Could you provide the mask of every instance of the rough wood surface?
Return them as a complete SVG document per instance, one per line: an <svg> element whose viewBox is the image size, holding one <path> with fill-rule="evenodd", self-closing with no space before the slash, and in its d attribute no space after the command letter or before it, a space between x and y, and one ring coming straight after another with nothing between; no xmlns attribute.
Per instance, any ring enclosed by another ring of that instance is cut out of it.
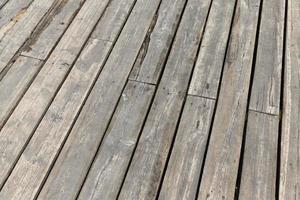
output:
<svg viewBox="0 0 300 200"><path fill-rule="evenodd" d="M104 139L101 145L96 158L86 180L78 199L81 200L91 199L89 200L106 199L116 199L124 177L131 157L145 118L154 92L154 86L149 85L132 81L129 81L121 98Z"/></svg>
<svg viewBox="0 0 300 200"><path fill-rule="evenodd" d="M19 100L24 94L30 85L32 81L30 77L34 77L42 65L41 61L36 59L24 57L20 56L16 61L11 67L6 76L1 80L0 85L0 129L4 123L7 119Z"/></svg>
<svg viewBox="0 0 300 200"><path fill-rule="evenodd" d="M18 21L25 15L22 14L24 14L32 2L34 0L11 0L1 8L0 15L0 38L1 38L6 34L4 33L8 30ZM1 6L1 1L0 3L0 8Z"/></svg>
<svg viewBox="0 0 300 200"><path fill-rule="evenodd" d="M84 5L59 44L49 58L30 87L1 131L0 143L3 148L0 149L0 186L7 176L15 161L24 146L38 124L41 117L45 111L67 73L70 69L79 52L87 39L94 26L98 20L107 5L108 1L89 0ZM93 10L90 9L92 6Z"/></svg>
<svg viewBox="0 0 300 200"><path fill-rule="evenodd" d="M105 12L93 33L91 37L94 38L100 39L106 41L115 41L116 36L119 35L120 31L120 27L123 27L124 23L128 17L133 8L136 3L137 0L114 0L112 1L111 1ZM101 28L105 26L105 29Z"/></svg>
<svg viewBox="0 0 300 200"><path fill-rule="evenodd" d="M288 8L286 49L285 66L284 89L283 112L281 148L280 186L279 197L280 200L291 199L300 199L300 119L300 79L300 59L299 55L300 49L300 20L296 20L300 18L300 2L295 0L288 0Z"/></svg>
<svg viewBox="0 0 300 200"><path fill-rule="evenodd" d="M249 111L248 116L248 120L246 132L245 146L244 155L241 178L239 199L256 200L266 200L275 199L276 191L276 181L277 159L278 135L279 121L279 117L277 116L270 115Z"/></svg>
<svg viewBox="0 0 300 200"><path fill-rule="evenodd" d="M44 19L39 25L29 39L24 48L22 54L23 55L40 59L46 59L46 58L53 47L61 36L64 31L72 21L74 17L81 7L85 0L60 0L59 4L56 5L47 15Z"/></svg>
<svg viewBox="0 0 300 200"><path fill-rule="evenodd" d="M220 81L220 78L225 56L227 43L228 43L229 34L235 6L236 0L225 1L223 0L214 0L212 4L212 8L207 22L206 31L200 48L200 52L197 61L193 75L189 90L189 94L194 95L216 99Z"/></svg>
<svg viewBox="0 0 300 200"><path fill-rule="evenodd" d="M76 199L165 200L184 200L197 199L204 200L263 199L300 200L300 105L300 88L300 4L299 0L71 0L0 0L0 200L16 200L51 199L72 200Z"/></svg>
<svg viewBox="0 0 300 200"><path fill-rule="evenodd" d="M3 36L0 41L0 74L8 63L30 35L31 33L45 14L51 7L55 0L37 0L32 3L27 9L20 13L17 17L21 17L20 21L16 20L13 20L14 24L9 26L9 28L5 28L5 32L1 33Z"/></svg>
<svg viewBox="0 0 300 200"><path fill-rule="evenodd" d="M250 101L250 109L262 112L279 115L280 100L281 78L282 63L283 51L283 40L284 24L285 4L285 0L264 0L263 2L261 22L259 33L259 37L255 70Z"/></svg>
<svg viewBox="0 0 300 200"><path fill-rule="evenodd" d="M31 48L28 52L22 54L27 56L22 56L14 63L18 63L11 66L9 71L4 77L4 80L1 80L0 87L3 92L1 95L0 116L0 127L2 127L4 119L6 119L8 115L17 104L24 94L39 71L42 63L37 66L38 61L32 61L36 58L41 59L45 59L48 55L52 47L54 46L60 35L68 23L70 22L69 19L79 7L81 3L79 0L74 1L64 1L65 5L61 1L61 4L57 4L56 6L48 15L52 17L46 17L44 21L40 23L35 31L29 40L26 46L28 46L26 49ZM7 75L10 78L5 78ZM33 47L28 47L31 45Z"/></svg>
<svg viewBox="0 0 300 200"><path fill-rule="evenodd" d="M2 7L10 0L0 0L0 9L2 9Z"/></svg>
<svg viewBox="0 0 300 200"><path fill-rule="evenodd" d="M151 37L147 38L147 42L141 51L138 59L130 75L130 79L148 83L157 84L160 75L165 63L169 49L171 48L172 40L175 35L184 6L185 6L186 0L167 0L162 2L162 5L157 14L157 20L156 25L152 32Z"/></svg>
<svg viewBox="0 0 300 200"><path fill-rule="evenodd" d="M55 157L67 135L76 115L80 108L98 72L103 65L103 62L111 46L110 42L103 41L94 39L95 40L90 41L82 53L79 59L73 68L64 84L58 93L36 130L32 138L17 163L12 173L6 182L0 194L0 198L9 199L33 199L44 179ZM11 160L16 156L12 153ZM16 187L15 182L19 182Z"/></svg>
<svg viewBox="0 0 300 200"><path fill-rule="evenodd" d="M159 196L159 200L186 200L195 199L197 194L198 184L208 138L214 107L214 100L205 99L200 97L188 96L181 119L178 131L177 132L175 143L172 150L171 156Z"/></svg>
<svg viewBox="0 0 300 200"><path fill-rule="evenodd" d="M253 57L260 4L260 0L239 0L233 24L232 32L229 43L229 49L227 53L226 58L220 92L210 140L198 197L199 200L208 199L206 200L225 199L234 199L236 181L238 172L240 154L247 106L248 93L250 85L250 80Z"/></svg>
<svg viewBox="0 0 300 200"><path fill-rule="evenodd" d="M117 41L89 96L82 109L58 158L49 175L49 181L46 182L41 194L46 196L45 198L55 195L56 198L65 200L70 199L74 199L79 191L98 148L100 142L105 132L111 117L117 104L127 80L129 74L139 50L157 9L159 5L159 0L149 2L146 0L138 2L134 8ZM42 195L41 199L44 199Z"/></svg>
<svg viewBox="0 0 300 200"><path fill-rule="evenodd" d="M188 2L185 12L172 48L166 68L158 89L139 142L120 194L119 199L154 199L156 196L168 154L175 132L176 127L184 101L188 86L189 81L200 41L210 4L211 0L193 0Z"/></svg>

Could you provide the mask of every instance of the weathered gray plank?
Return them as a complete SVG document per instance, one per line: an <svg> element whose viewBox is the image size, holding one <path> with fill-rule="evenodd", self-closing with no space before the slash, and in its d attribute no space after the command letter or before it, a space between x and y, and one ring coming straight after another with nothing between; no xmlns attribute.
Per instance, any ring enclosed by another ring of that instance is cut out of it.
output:
<svg viewBox="0 0 300 200"><path fill-rule="evenodd" d="M199 180L207 141L214 108L214 100L205 99L200 97L188 96L176 137L175 143L173 147L171 156L161 189L159 197L160 200L166 199L167 200L188 200L196 198Z"/></svg>
<svg viewBox="0 0 300 200"><path fill-rule="evenodd" d="M106 11L102 17L102 19L98 24L95 30L91 36L93 38L102 39L100 40L109 41L114 41L116 37L120 32L120 27L123 27L124 23L128 17L130 15L128 15L132 10L136 2L136 0L122 0L116 1L118 0L114 0L110 2L110 3L106 10ZM105 26L105 29L101 28Z"/></svg>
<svg viewBox="0 0 300 200"><path fill-rule="evenodd" d="M139 58L136 63L131 73L130 78L132 80L137 80L142 82L146 82L154 84L157 84L160 75L164 65L168 52L171 47L172 40L175 35L177 28L186 0L167 0L162 3L170 5L167 7L162 6L157 15L157 20L155 28L152 32L151 37L147 38L147 41L140 52Z"/></svg>
<svg viewBox="0 0 300 200"><path fill-rule="evenodd" d="M64 1L56 5L43 22L40 22L36 31L31 38L29 43L26 45L34 45L31 47L26 47L31 49L30 51L24 54L27 56L43 59L47 57L51 49L55 44L63 30L70 21L76 9L80 9L81 1L77 0L75 1ZM37 61L30 61L31 59L25 58L21 55L21 59L18 58L16 64L10 65L10 70L6 76L10 76L0 83L0 94L3 90L0 100L0 127L2 127L4 121L13 108L17 105L16 104L21 98L26 91L29 85L34 78L36 74L39 70L41 66L36 65Z"/></svg>
<svg viewBox="0 0 300 200"><path fill-rule="evenodd" d="M0 9L2 9L2 7L10 0L0 0Z"/></svg>
<svg viewBox="0 0 300 200"><path fill-rule="evenodd" d="M109 1L88 0L83 6L76 18L70 26L66 33L39 73L30 87L1 131L0 143L3 148L0 149L0 185L3 183L20 152L26 143L27 139L31 136L32 132L37 125L41 116L42 116L48 106L49 103L54 96L65 76L70 69L73 63L80 51L90 33L100 17L106 6Z"/></svg>
<svg viewBox="0 0 300 200"><path fill-rule="evenodd" d="M87 95L88 91L102 66L102 64L112 44L108 42L95 39L88 42L88 44L82 53L78 61L73 68L57 96L46 113L25 150L3 188L0 198L9 199L32 199L36 194L53 160L67 135L69 129L75 119L76 115L80 108L82 103ZM16 155L17 154L12 154L11 161ZM15 181L17 181L18 185L15 185Z"/></svg>
<svg viewBox="0 0 300 200"><path fill-rule="evenodd" d="M234 199L236 180L238 172L240 153L243 135L248 95L253 57L260 4L260 0L239 0L234 21L229 43L229 47L226 58L222 83L213 126L206 159L198 197L201 200L206 199L210 200L221 199Z"/></svg>
<svg viewBox="0 0 300 200"><path fill-rule="evenodd" d="M279 115L280 99L281 77L282 64L283 50L283 36L284 26L285 4L285 0L264 0L263 2L261 22L259 34L259 39L257 53L256 63L251 95L249 108L256 111Z"/></svg>
<svg viewBox="0 0 300 200"><path fill-rule="evenodd" d="M36 0L23 12L20 14L22 15L21 19L7 29L6 29L4 33L0 33L4 35L3 36L0 41L0 74L8 63L30 35L33 30L45 14L51 7L55 0Z"/></svg>
<svg viewBox="0 0 300 200"><path fill-rule="evenodd" d="M172 48L168 61L149 114L139 142L123 186L120 193L119 199L154 199L156 196L164 168L180 114L188 87L188 85L196 57L198 48L210 5L211 0L192 0L188 1L186 9ZM167 6L163 1L162 7Z"/></svg>
<svg viewBox="0 0 300 200"><path fill-rule="evenodd" d="M0 17L0 38L2 38L5 34L5 32L11 28L15 23L21 19L23 15L26 11L33 0L11 0L1 8ZM0 8L1 6L1 1L0 3Z"/></svg>
<svg viewBox="0 0 300 200"><path fill-rule="evenodd" d="M31 36L25 46L23 50L22 55L28 56L40 59L45 59L48 55L51 50L55 45L58 39L60 38L64 31L71 22L75 15L81 7L84 1L85 0L61 0L47 15L44 19L39 25L35 31Z"/></svg>
<svg viewBox="0 0 300 200"><path fill-rule="evenodd" d="M220 78L225 56L231 23L235 6L236 0L225 1L223 0L214 0L212 4L212 8L207 22L206 31L201 44L200 51L193 75L191 83L189 90L189 94L194 95L216 99L219 86Z"/></svg>
<svg viewBox="0 0 300 200"><path fill-rule="evenodd" d="M154 86L149 85L132 81L129 81L122 95L122 97L106 134L92 168L83 187L78 199L86 200L87 199L116 199L124 177L132 154L140 132L142 127L143 122L146 116L148 108L154 92ZM42 197L41 199L46 199Z"/></svg>
<svg viewBox="0 0 300 200"><path fill-rule="evenodd" d="M249 111L248 116L248 120L246 132L246 138L242 171L239 199L256 200L266 200L275 199L276 187L277 154L278 140L279 117L271 115Z"/></svg>
<svg viewBox="0 0 300 200"><path fill-rule="evenodd" d="M50 197L53 195L59 199L74 199L81 186L88 171L91 162L98 148L100 142L105 132L107 126L116 106L136 57L144 39L160 1L149 1L145 0L138 2L134 8L117 41L95 85L83 107L75 124L71 131L67 141L60 154L55 165L49 175L49 178L41 192L41 195L46 195ZM66 130L62 131L58 131L59 135L54 134L54 138L48 137L52 145L48 152L40 154L39 158L45 161L47 166L36 163L36 166L41 166L49 169L49 160L53 160L54 156L61 145L60 134L66 134ZM75 116L74 112L71 108L67 113L70 116ZM23 160L35 158L31 156L23 156ZM61 128L66 129L69 125L62 124ZM42 146L48 146L48 143L43 143ZM25 168L20 165L19 169ZM35 150L40 148L31 148ZM20 170L19 174L23 174Z"/></svg>
<svg viewBox="0 0 300 200"><path fill-rule="evenodd" d="M287 36L286 47L284 87L283 115L282 124L281 156L280 179L280 187L279 198L280 200L293 199L300 199L300 119L300 67L300 59L299 55L300 49L300 20L296 20L300 18L300 2L296 0L288 0Z"/></svg>
<svg viewBox="0 0 300 200"><path fill-rule="evenodd" d="M40 68L43 63L39 60L25 57L21 56L16 61L3 79L0 84L0 129L4 123L7 119L19 100L23 95L31 83L32 79L27 77L34 77Z"/></svg>

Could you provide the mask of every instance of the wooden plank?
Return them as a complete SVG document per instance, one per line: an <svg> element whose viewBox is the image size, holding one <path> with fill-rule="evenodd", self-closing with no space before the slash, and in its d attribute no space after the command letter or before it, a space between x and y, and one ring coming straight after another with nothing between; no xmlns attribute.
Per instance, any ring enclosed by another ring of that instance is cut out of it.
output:
<svg viewBox="0 0 300 200"><path fill-rule="evenodd" d="M151 35L151 38L147 38L147 42L141 51L138 59L130 75L130 79L148 83L157 84L159 78L167 57L168 52L171 47L172 41L175 36L176 31L186 2L186 0L166 0L166 4L170 5L167 7L161 7L157 16L157 20L156 25Z"/></svg>
<svg viewBox="0 0 300 200"><path fill-rule="evenodd" d="M199 97L192 96L188 96L178 130L169 163L163 182L159 197L160 200L166 199L167 200L188 200L196 198L199 180L209 133L214 107L215 101Z"/></svg>
<svg viewBox="0 0 300 200"><path fill-rule="evenodd" d="M117 103L119 97L125 84L126 80L140 48L157 9L159 5L159 0L150 2L145 0L137 3L132 12L116 44L87 101L63 149L57 161L58 164L54 166L49 176L50 183L46 183L44 190L50 196L55 194L55 191L60 191L60 196L64 199L73 199L79 190L87 172L94 155L103 136L110 118ZM59 185L63 187L63 193Z"/></svg>
<svg viewBox="0 0 300 200"><path fill-rule="evenodd" d="M23 12L21 12L22 17L21 17L20 21L15 21L16 23L12 26L5 30L4 34L0 41L0 74L19 49L24 43L30 35L31 33L45 14L51 7L56 0L39 0L34 2Z"/></svg>
<svg viewBox="0 0 300 200"><path fill-rule="evenodd" d="M106 41L115 41L116 36L120 34L120 27L124 27L124 21L128 18L129 14L132 10L136 2L136 0L122 0L120 1L114 0L110 2L110 3L106 10L106 11L102 17L102 19L98 24L91 37L94 38L100 39ZM105 26L105 29L101 28Z"/></svg>
<svg viewBox="0 0 300 200"><path fill-rule="evenodd" d="M46 59L48 55L57 42L64 32L64 31L72 21L84 2L84 0L61 0L59 4L58 4L49 12L47 16L39 25L35 31L31 36L25 46L23 50L22 55L37 58L42 60Z"/></svg>
<svg viewBox="0 0 300 200"><path fill-rule="evenodd" d="M221 0L214 0L212 4L212 8L207 22L206 31L201 44L200 51L195 68L189 90L189 94L199 96L211 98L216 99L219 86L220 78L227 46L231 24L233 16L236 0L225 1Z"/></svg>
<svg viewBox="0 0 300 200"><path fill-rule="evenodd" d="M276 182L277 160L278 135L279 121L279 117L255 112L249 111L248 116L248 121L247 125L244 155L242 170L242 174L241 178L239 199L257 199L264 200L275 199L276 191Z"/></svg>
<svg viewBox="0 0 300 200"><path fill-rule="evenodd" d="M67 79L35 132L35 133L15 167L14 170L4 186L0 198L9 199L21 199L19 198L29 199L33 198L36 194L56 154L67 135L69 129L75 119L76 115L80 108L82 103L87 95L88 91L97 75L97 73L101 68L107 54L112 44L109 42L105 42L95 39L88 42L88 43ZM17 186L14 184L18 180ZM39 160L39 162L34 162L35 160ZM7 162L7 164L12 164Z"/></svg>
<svg viewBox="0 0 300 200"><path fill-rule="evenodd" d="M87 39L90 33L100 17L106 6L109 1L88 0L84 5L58 45L47 61L18 105L1 131L0 142L3 148L0 151L0 185L1 185L9 173L25 144L32 134L33 131L38 124L41 117L47 109L49 103L53 99L57 89L59 88L66 75L71 68L73 63Z"/></svg>
<svg viewBox="0 0 300 200"><path fill-rule="evenodd" d="M68 19L73 12L77 12L75 10L80 3L79 1L70 1L63 5L57 6L52 13L54 18L47 27L44 27L43 22L40 29L45 29L42 33L38 32L37 34L41 34L42 35L35 39L35 43L29 52L21 54L26 54L26 56L43 58L47 57L50 52L51 47L55 44L55 42L59 37L58 33L63 30L60 28L69 22ZM18 84L18 92L10 92L8 98L8 92L5 93L6 97L2 99L6 101L1 104L0 110L3 111L0 115L0 127L2 127L4 119L6 118L8 113L10 113L12 108L16 107L16 102L18 102L24 93L28 86L29 85L25 83L30 83L35 76L37 74L32 72L38 72L39 68L27 66L29 69L25 69L23 66L23 71L25 74L22 79ZM7 84L12 84L12 86L7 89L13 91L17 84L16 80L20 79L21 73L19 65L14 65L10 67L13 68L17 67L17 69L11 69L9 74L10 78L6 82L2 81L0 85L0 88L7 88ZM98 26L104 23L100 23L96 26L101 28L96 28L97 31L99 29L108 33L107 29L112 30L108 25L104 26ZM118 27L120 31L120 26L115 26L114 33L108 35L113 39L115 39L118 33ZM114 19L119 23L124 21L125 16ZM109 18L110 19L111 15L105 15L100 22L105 21ZM124 13L130 9L127 8L119 11ZM132 3L126 2L127 7L131 5ZM62 25L58 29L57 27L58 23ZM15 80L15 83L9 83L13 80ZM109 9L106 13L112 12ZM112 6L117 3L112 2ZM28 74L24 71L28 70ZM1 84L5 84L2 87ZM109 20L113 23L114 21ZM107 27L103 29L102 27ZM10 106L6 105L10 104ZM51 33L56 32L53 34ZM101 33L101 31L98 32Z"/></svg>
<svg viewBox="0 0 300 200"><path fill-rule="evenodd" d="M5 34L6 31L12 27L15 23L21 19L23 15L26 11L32 2L34 0L12 0L7 3L1 8L0 17L0 38L2 38ZM0 8L1 6L1 1L0 3Z"/></svg>
<svg viewBox="0 0 300 200"><path fill-rule="evenodd" d="M251 95L249 108L256 111L279 115L280 100L281 78L282 63L283 51L283 38L284 26L285 4L284 0L266 0L263 2L261 22L259 34L259 38L254 76Z"/></svg>
<svg viewBox="0 0 300 200"><path fill-rule="evenodd" d="M85 182L78 199L86 200L87 199L116 199L128 166L131 157L145 118L154 92L154 86L149 85L132 81L129 81L123 93L119 104L103 141L96 158ZM40 199L45 199L43 195Z"/></svg>
<svg viewBox="0 0 300 200"><path fill-rule="evenodd" d="M0 9L2 9L2 7L10 0L0 0Z"/></svg>
<svg viewBox="0 0 300 200"><path fill-rule="evenodd" d="M2 190L5 198L14 198L19 199L18 195L22 193L22 197L27 195L26 199L29 199L35 196L48 172L56 155L67 136L68 136L69 130L76 118L88 93L101 69L108 54L112 46L111 42L95 39L91 39L81 54L78 60L48 110L27 147L21 157L12 174ZM12 192L11 190L10 184L14 184L14 180L20 180L17 188L15 187ZM121 29L125 20L123 17L123 23L117 28ZM44 162L34 163L36 159ZM135 2L131 0L130 1L126 0L128 4ZM106 27L98 27L105 31L106 31ZM116 33L114 38L114 42L117 38L118 34ZM27 162L32 159L32 160L34 164Z"/></svg>
<svg viewBox="0 0 300 200"><path fill-rule="evenodd" d="M31 42L27 45L33 44L34 47L29 47L33 50L24 54L27 56L43 59L49 54L50 50L53 46L63 30L63 26L65 28L74 12L80 8L81 1L77 0L75 1L65 1L55 5L53 9L48 15L52 17L46 17L38 26L36 31L31 38ZM17 68L15 69L11 69L6 80L1 80L0 87L3 92L5 87L6 89L5 96L4 93L1 100L0 110L2 111L0 115L0 127L4 126L3 125L4 119L8 117L8 113L14 108L27 89L29 85L39 70L41 66L35 65L40 61L30 61L31 59L25 58L21 55L21 59L18 58L17 64L13 64L10 68ZM17 3L11 0L5 7L12 3ZM32 40L36 43L34 45ZM29 63L24 62L29 61Z"/></svg>
<svg viewBox="0 0 300 200"><path fill-rule="evenodd" d="M260 0L238 0L237 8L229 43L229 48L226 57L222 82L212 131L202 177L198 199L206 199L210 200L221 199L234 199L236 180L238 172L239 162L247 105L248 93L250 85L250 78L253 58L260 5Z"/></svg>
<svg viewBox="0 0 300 200"><path fill-rule="evenodd" d="M300 21L298 20L300 16L300 2L295 0L288 0L288 6L286 40L285 72L284 81L284 91L283 110L282 129L281 148L280 185L279 198L280 200L291 199L300 199L300 127L300 104L299 106L300 98L300 60L299 56L300 42Z"/></svg>
<svg viewBox="0 0 300 200"><path fill-rule="evenodd" d="M26 53L21 53L27 55L17 58L16 64L14 64L10 67L10 71L5 75L10 77L8 78L3 78L6 80L1 80L0 87L0 94L2 90L2 94L0 96L0 127L2 127L5 120L15 107L24 94L39 71L41 67L41 62L38 66L39 61L33 61L37 59L24 58L28 56L37 58L41 59L45 59L49 54L51 49L59 38L63 31L63 30L71 20L70 20L76 11L80 8L81 1L77 0L73 1L65 1L60 3L62 4L57 4L49 14L50 18L46 17L44 21L39 23L38 27L27 45L32 45L32 47L26 47L32 49Z"/></svg>
<svg viewBox="0 0 300 200"><path fill-rule="evenodd" d="M34 77L39 70L42 64L42 61L36 59L20 56L16 61L3 79L0 84L0 127L2 127L4 123L7 119L19 100L24 94L32 81L32 79L27 77Z"/></svg>
<svg viewBox="0 0 300 200"><path fill-rule="evenodd" d="M23 163L19 164L22 166L18 175L21 176L14 179L22 178L22 183L28 187L31 183L31 187L28 192L34 195L32 191L37 191L54 158L50 156L55 156L61 145L68 134L68 132L73 123L76 119L78 113L87 95L102 67L112 47L112 42L95 39L90 39L73 68L48 110L36 131L24 154L28 153L26 160L35 156L27 152L35 152L36 149L43 149L39 153L42 159L46 159L42 165L40 162L37 170L34 166L22 173L22 169L26 169ZM36 176L29 179L29 180L22 176L30 174ZM125 18L116 20L123 20L123 24L120 24L119 29L120 30L125 22ZM134 1L130 0L126 0L128 4L132 4ZM105 32L106 32L106 27L98 27ZM118 34L116 33L114 38L114 42L117 38ZM37 146L46 145L45 149ZM20 183L19 186L22 190L22 186ZM15 169L18 170L18 164ZM7 184L9 184L9 178ZM22 193L26 193L23 190Z"/></svg>
<svg viewBox="0 0 300 200"><path fill-rule="evenodd" d="M246 142L245 147L243 164L241 182L239 199L275 199L276 187L277 154L278 140L279 117L277 116L260 113L249 111L248 116L248 120L246 134Z"/></svg>
<svg viewBox="0 0 300 200"><path fill-rule="evenodd" d="M192 0L188 2L177 34L162 78L140 139L123 186L120 193L119 199L155 199L157 194L160 182L169 151L175 132L177 123L181 112L188 86L189 81L197 54L198 47L203 33L204 26L208 13L211 0ZM162 7L167 6L163 2Z"/></svg>

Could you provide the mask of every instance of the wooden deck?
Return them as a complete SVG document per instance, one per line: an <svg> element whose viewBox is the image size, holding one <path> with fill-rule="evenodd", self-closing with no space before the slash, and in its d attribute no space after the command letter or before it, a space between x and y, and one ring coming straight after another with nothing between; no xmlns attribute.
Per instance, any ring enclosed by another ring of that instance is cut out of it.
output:
<svg viewBox="0 0 300 200"><path fill-rule="evenodd" d="M300 200L300 0L0 0L0 200L115 200L236 200Z"/></svg>

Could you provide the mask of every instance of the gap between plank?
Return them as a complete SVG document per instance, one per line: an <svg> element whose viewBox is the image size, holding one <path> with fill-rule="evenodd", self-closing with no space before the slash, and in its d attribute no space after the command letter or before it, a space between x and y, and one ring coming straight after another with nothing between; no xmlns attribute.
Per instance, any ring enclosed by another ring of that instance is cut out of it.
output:
<svg viewBox="0 0 300 200"><path fill-rule="evenodd" d="M236 0L235 3L231 21L230 29L228 35L227 42L224 59L223 60L223 64L222 66L220 79L216 97L215 102L214 108L213 112L210 126L208 136L204 154L203 161L201 168L198 184L197 189L195 200L197 200L199 195L200 186L203 175L204 168L208 150L209 145L212 131L213 126L216 112L217 108L217 103L219 99L221 84L223 79L224 65L225 67L226 57L227 53L229 49L229 43L233 25L234 21L235 13L236 13L237 3L239 0Z"/></svg>
<svg viewBox="0 0 300 200"><path fill-rule="evenodd" d="M34 57L26 55L19 55L18 58L21 57L27 57L28 58L37 60L42 61L46 61L46 59L41 59ZM8 71L9 71L9 70L8 69Z"/></svg>
<svg viewBox="0 0 300 200"><path fill-rule="evenodd" d="M12 114L17 107L19 103L22 99L25 94L30 87L41 70L49 58L59 42L66 32L73 21L76 17L82 7L86 1L87 0L84 0L81 5L74 13L69 23L58 39L54 44L52 48L49 52L46 58L43 60L36 58L28 56L22 55L21 54L24 47L27 43L28 39L23 44L13 58L16 59L22 56L25 57L41 60L43 62L37 71L31 79L28 84L23 93L18 100L15 105L11 110L11 111L7 117L4 121L2 126L0 126L0 132L6 123L9 119ZM13 63L9 63L8 65L9 65L8 69L4 68L4 70L6 70L5 74L2 74L3 70L1 73L0 71L0 83L2 79L10 69L11 65L13 65ZM41 22L44 20L47 15L47 13L46 14L41 20L35 28L32 33L34 33L36 29L40 26ZM52 8L48 11L49 12L51 12ZM0 191L2 188L3 187L0 187Z"/></svg>
<svg viewBox="0 0 300 200"><path fill-rule="evenodd" d="M261 111L260 111L253 109L248 108L248 111L252 111L253 112L267 115L274 116L280 116L278 114L274 114Z"/></svg>
<svg viewBox="0 0 300 200"><path fill-rule="evenodd" d="M72 130L80 114L80 113L84 106L98 79L101 73L104 68L104 66L98 73L89 90L86 97L83 102L68 132L68 134L55 158L51 167L45 179L45 181L47 180L49 173L50 175L51 170L55 163L68 137L68 136ZM135 6L137 0L135 0L132 5L124 21L123 25L120 29L118 33L114 42L107 40L99 39L99 40L111 42L113 43L108 54L105 59L103 63L103 67L106 63L114 47L117 42L120 35L126 24L128 19L131 14L133 9ZM98 146L98 148L92 160L81 185L76 195L76 199L78 199L79 195L88 176L90 170L96 158L101 145L105 134L104 134ZM115 112L118 104L121 98L123 92L127 83L128 82L126 82L118 99L115 107L113 110L112 114L106 127L104 133L106 132L112 119Z"/></svg>
<svg viewBox="0 0 300 200"><path fill-rule="evenodd" d="M254 77L255 68L257 56L257 52L259 40L260 32L261 21L263 4L264 0L260 0L260 4L259 9L257 26L256 31L255 45L254 48L252 62L250 79L249 92L248 90L247 109L245 115L245 120L243 132L242 142L240 154L239 164L237 177L236 182L236 189L234 197L234 199L239 199L240 189L241 180L243 163L245 147L246 137L246 133L248 121L248 116L250 109L249 109L251 93L252 93L252 88Z"/></svg>
<svg viewBox="0 0 300 200"><path fill-rule="evenodd" d="M109 1L98 20L97 21L88 36L86 40L83 44L74 60L70 66L70 68L66 73L62 81L58 86L56 91L55 91L53 96L50 100L44 111L37 122L37 123L33 129L33 130L30 135L19 154L16 160L10 170L7 177L6 178L0 188L0 193L1 191L12 172L18 162L20 158L27 146L34 134L40 123L44 117L53 101L67 78L73 67L76 62L81 54L81 53L85 47L91 35L95 29L98 23L101 19L106 10L110 3L109 2L111 1ZM8 118L3 125L0 130L2 129L9 118ZM35 200L40 191L40 189L39 189L36 195ZM46 181L44 179L41 185ZM25 92L23 95L24 96ZM50 169L52 166L51 164L51 166Z"/></svg>
<svg viewBox="0 0 300 200"><path fill-rule="evenodd" d="M144 84L155 86L157 86L157 84L151 83L146 82L137 80L129 79L128 80L130 81Z"/></svg>
<svg viewBox="0 0 300 200"><path fill-rule="evenodd" d="M156 200L158 200L160 192L161 192L162 186L165 176L168 166L171 155L176 138L180 123L185 106L185 105L187 98L190 84L192 80L193 74L195 67L202 43L206 28L212 5L212 4L214 0L211 0L211 1L209 5L205 21L199 44L197 51L197 53L195 57L191 73L189 79L183 102L182 107L180 111L179 115L172 140L165 164L162 175L159 185L157 194L156 195ZM184 10L186 6L188 1L187 1L184 8ZM183 12L181 17L182 17L184 12Z"/></svg>
<svg viewBox="0 0 300 200"><path fill-rule="evenodd" d="M86 102L96 83L104 67L102 69L98 71L96 76L92 83L90 88L89 88L86 96L84 99L82 104L81 104L79 109L68 131L67 132L66 136L63 141L52 162L41 185L40 186L36 195L35 199L37 199L40 193L44 186L44 185L48 178L52 170L52 169L56 162L60 154L60 153L64 146L76 122ZM116 37L115 42L109 40L97 39L92 37L92 35L94 31L110 4L112 0L110 0L103 12L101 16L95 25L90 34L88 37L87 41L89 41L89 39L95 39L101 41L108 42L112 43L112 45L104 60L102 65L105 66L106 63L118 39L124 27L133 8L136 2L136 0L133 4L129 11L129 13L126 17L125 21L123 25L119 31ZM77 199L85 181L87 177L89 171L92 166L92 164L91 164L80 188L76 195L76 199ZM96 156L97 155L95 155L92 162L93 163ZM83 46L84 47L86 46L86 42ZM80 55L82 50L80 50L79 57ZM75 65L76 61L72 64ZM109 121L111 121L112 117L111 117ZM107 126L106 130L109 127ZM121 98L119 98L118 103L120 99ZM113 112L115 112L115 108Z"/></svg>
<svg viewBox="0 0 300 200"><path fill-rule="evenodd" d="M153 104L157 91L159 84L160 86L161 79L165 70L165 67L167 62L170 55L171 50L177 34L179 26L185 10L187 3L188 0L186 0L186 1L183 7L178 23L176 26L175 33L173 37L165 59L162 66L163 66L159 75L158 80L155 86L153 95L147 112L139 134L132 154L128 165L120 188L117 196L117 200L119 198L121 191L125 181L127 175L131 164L136 150L142 134L144 128ZM162 1L162 0L161 0L157 12L158 14ZM129 75L128 79L129 81L129 76L130 77ZM130 81L134 81L132 80L131 80Z"/></svg>
<svg viewBox="0 0 300 200"><path fill-rule="evenodd" d="M39 22L37 24L33 29L30 35L29 36L23 43L12 57L8 62L5 67L4 67L2 71L0 71L0 82L7 73L12 65L11 65L20 55L24 47L27 43L27 42L31 37L33 34L42 23L48 16L55 7L57 3L58 5L59 0L55 0L47 11L41 18ZM28 7L32 4L34 0L28 5Z"/></svg>
<svg viewBox="0 0 300 200"><path fill-rule="evenodd" d="M5 0L7 1L5 2L0 6L0 10L7 4L9 0Z"/></svg>
<svg viewBox="0 0 300 200"><path fill-rule="evenodd" d="M199 95L189 94L186 96L196 97L205 99L214 100L215 102L216 98L213 98Z"/></svg>
<svg viewBox="0 0 300 200"><path fill-rule="evenodd" d="M279 113L279 119L278 138L277 156L277 160L276 179L276 184L275 199L277 200L279 199L280 185L280 175L281 169L280 171L281 165L281 149L282 131L283 129L282 124L283 120L282 117L284 101L284 87L286 59L286 44L287 36L288 16L288 1L290 0L285 0L285 11L284 22L283 41L283 47L282 62L281 81L281 87Z"/></svg>

